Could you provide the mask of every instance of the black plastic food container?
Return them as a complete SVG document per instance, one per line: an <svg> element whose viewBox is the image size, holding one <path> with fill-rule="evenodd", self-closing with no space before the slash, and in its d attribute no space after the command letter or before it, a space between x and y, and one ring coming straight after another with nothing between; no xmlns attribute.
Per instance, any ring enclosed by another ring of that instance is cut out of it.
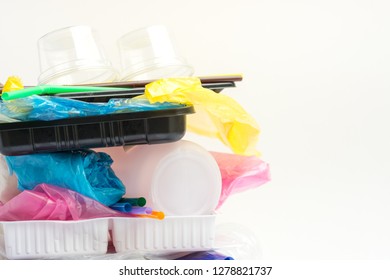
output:
<svg viewBox="0 0 390 280"><path fill-rule="evenodd" d="M0 153L4 155L18 155L47 152L67 151L76 149L110 147L126 145L147 144L154 144L178 141L184 136L186 128L186 115L194 112L193 106L186 106L181 108L113 114L94 116L69 118L65 119L49 121L31 121L7 123L0 123Z"/></svg>

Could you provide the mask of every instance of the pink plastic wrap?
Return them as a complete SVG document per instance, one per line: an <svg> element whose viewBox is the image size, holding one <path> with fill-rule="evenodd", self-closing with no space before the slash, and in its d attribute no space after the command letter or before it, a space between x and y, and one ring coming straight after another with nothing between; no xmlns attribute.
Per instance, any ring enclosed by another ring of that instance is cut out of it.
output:
<svg viewBox="0 0 390 280"><path fill-rule="evenodd" d="M230 195L260 186L270 181L269 165L256 156L244 156L233 154L215 152L211 152L217 163L220 169L222 177L222 189L221 194L217 208L221 206Z"/></svg>
<svg viewBox="0 0 390 280"><path fill-rule="evenodd" d="M0 207L0 221L42 220L76 220L97 218L104 217L131 217L131 215L113 210L94 200L71 190L46 184L39 184L32 190L25 190Z"/></svg>

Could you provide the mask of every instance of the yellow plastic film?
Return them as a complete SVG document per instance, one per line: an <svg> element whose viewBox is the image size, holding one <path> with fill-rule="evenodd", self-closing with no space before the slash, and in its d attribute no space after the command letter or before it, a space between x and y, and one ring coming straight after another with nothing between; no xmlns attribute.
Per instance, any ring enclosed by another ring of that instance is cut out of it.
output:
<svg viewBox="0 0 390 280"><path fill-rule="evenodd" d="M260 131L259 127L255 119L251 116L233 99L227 96L202 87L201 81L195 77L188 78L170 78L157 80L145 86L145 96L151 103L160 102L172 102L195 105L196 114L188 116L187 126L188 130L204 136L217 138L230 148L234 153L244 155L259 155L256 148Z"/></svg>
<svg viewBox="0 0 390 280"><path fill-rule="evenodd" d="M4 86L3 87L2 92L8 92L16 90L19 90L24 88L23 84L20 78L15 76L10 76L7 80Z"/></svg>

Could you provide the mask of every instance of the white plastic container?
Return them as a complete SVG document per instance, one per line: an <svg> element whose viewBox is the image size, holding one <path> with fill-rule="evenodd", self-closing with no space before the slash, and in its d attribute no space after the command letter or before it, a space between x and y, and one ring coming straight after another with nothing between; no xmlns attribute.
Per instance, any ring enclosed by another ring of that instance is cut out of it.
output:
<svg viewBox="0 0 390 280"><path fill-rule="evenodd" d="M179 53L173 42L171 35L165 27L160 25L155 25L130 32L124 35L118 40L118 44L122 68L121 80L125 81L130 80L152 80L162 78L170 77L191 76L193 73L193 69Z"/></svg>
<svg viewBox="0 0 390 280"><path fill-rule="evenodd" d="M96 219L77 221L31 221L9 222L0 222L0 246L5 250L4 254L7 259L39 259L56 258L68 256L104 254L107 252L108 238L108 224L109 220L105 218Z"/></svg>
<svg viewBox="0 0 390 280"><path fill-rule="evenodd" d="M130 219L124 218L117 218L113 219L112 236L113 243L115 247L116 252L120 253L134 251L140 251L158 253L164 253L182 251L196 251L207 250L213 248L215 236L215 215L204 215L200 216L167 216L162 220L146 218L134 218Z"/></svg>
<svg viewBox="0 0 390 280"><path fill-rule="evenodd" d="M117 71L112 67L110 62L106 57L96 32L90 26L72 26L50 32L42 37L38 41L38 48L41 74L38 79L39 84L47 84L62 85L107 82L115 81L118 76Z"/></svg>
<svg viewBox="0 0 390 280"><path fill-rule="evenodd" d="M140 145L131 147L126 153L120 148L99 149L99 151L107 152L112 158L114 162L112 168L117 176L120 178L126 187L126 192L125 197L145 197L147 206L151 207L155 210L164 212L166 216L183 216L208 215L213 213L218 203L221 191L222 184L220 170L215 160L209 152L197 144L186 140L182 140L172 143L148 145Z"/></svg>

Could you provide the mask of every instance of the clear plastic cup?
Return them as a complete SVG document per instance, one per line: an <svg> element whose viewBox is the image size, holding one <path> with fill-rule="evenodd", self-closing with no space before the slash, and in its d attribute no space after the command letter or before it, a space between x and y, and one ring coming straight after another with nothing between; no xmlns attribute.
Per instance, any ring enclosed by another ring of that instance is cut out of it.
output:
<svg viewBox="0 0 390 280"><path fill-rule="evenodd" d="M111 82L116 80L118 76L117 71L112 67L111 63L107 58L99 42L97 33L90 26L73 26L53 31L45 35L38 40L38 49L41 73L38 79L39 84L51 84L62 85L107 82Z"/></svg>
<svg viewBox="0 0 390 280"><path fill-rule="evenodd" d="M179 53L173 42L172 37L165 26L155 25L130 32L121 37L118 41L118 44L122 70L121 80L125 81L134 80L153 80L161 78L189 76L193 75L193 69Z"/></svg>

